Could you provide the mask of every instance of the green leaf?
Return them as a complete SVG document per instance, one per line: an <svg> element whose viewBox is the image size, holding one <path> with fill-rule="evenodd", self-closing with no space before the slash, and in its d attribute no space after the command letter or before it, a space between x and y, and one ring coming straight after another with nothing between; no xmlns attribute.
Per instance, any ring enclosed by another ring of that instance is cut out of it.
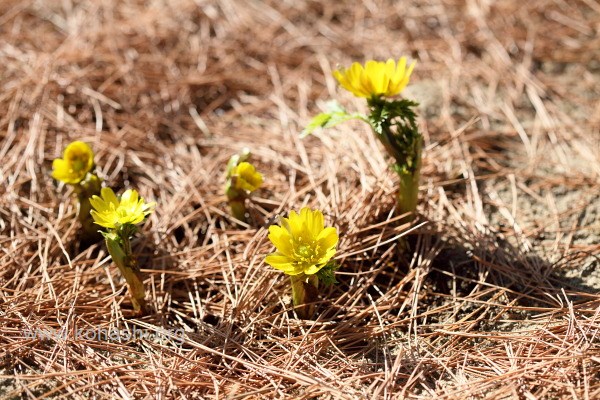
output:
<svg viewBox="0 0 600 400"><path fill-rule="evenodd" d="M330 128L348 120L357 119L368 122L367 117L360 113L348 113L340 104L335 101L331 101L326 104L326 111L315 116L301 133L301 137L303 138L313 133L317 128Z"/></svg>
<svg viewBox="0 0 600 400"><path fill-rule="evenodd" d="M110 233L104 234L106 245L109 253L113 261L120 269L124 268L126 263L127 255L123 248L123 244L121 238L117 234L113 232L108 232Z"/></svg>
<svg viewBox="0 0 600 400"><path fill-rule="evenodd" d="M412 174L417 167L418 161L420 156L422 137L418 130L416 119L416 114L414 110L418 103L405 99L393 100L389 100L381 98L373 98L368 100L370 111L369 120L372 128L388 152L395 160L394 170L399 174L410 173Z"/></svg>
<svg viewBox="0 0 600 400"><path fill-rule="evenodd" d="M121 242L121 239L115 230L110 230L106 231L98 231L107 241L111 241L119 243Z"/></svg>
<svg viewBox="0 0 600 400"><path fill-rule="evenodd" d="M327 286L338 283L335 278L335 271L339 268L339 264L334 261L330 261L323 267L316 274L320 282Z"/></svg>

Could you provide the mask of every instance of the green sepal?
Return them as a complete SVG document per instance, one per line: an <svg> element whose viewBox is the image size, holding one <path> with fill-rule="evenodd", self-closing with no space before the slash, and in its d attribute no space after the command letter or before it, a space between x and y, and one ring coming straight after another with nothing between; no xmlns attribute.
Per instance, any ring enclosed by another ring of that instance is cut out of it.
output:
<svg viewBox="0 0 600 400"><path fill-rule="evenodd" d="M371 110L371 113L369 119L374 129L379 132L382 124L397 124L398 121L391 121L396 118L399 118L406 127L415 133L417 131L416 114L413 108L418 107L419 103L406 99L389 100L381 98L375 97L368 100L368 104Z"/></svg>
<svg viewBox="0 0 600 400"><path fill-rule="evenodd" d="M117 242L121 246L130 238L137 232L137 226L133 224L127 224L120 225L117 229L111 229L107 231L98 231L105 239Z"/></svg>

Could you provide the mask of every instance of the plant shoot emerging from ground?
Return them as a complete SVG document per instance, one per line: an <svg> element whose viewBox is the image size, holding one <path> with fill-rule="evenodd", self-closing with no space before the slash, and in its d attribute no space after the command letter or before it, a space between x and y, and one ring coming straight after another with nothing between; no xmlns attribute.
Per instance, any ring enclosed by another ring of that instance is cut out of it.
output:
<svg viewBox="0 0 600 400"><path fill-rule="evenodd" d="M276 248L275 252L267 256L265 260L266 263L290 276L291 280L293 303L299 316L305 319L311 318L314 313L314 302L317 298L320 279L325 284L335 283L334 274L335 267L332 260L336 252L336 247L339 239L336 228L330 227L325 227L323 214L318 210L313 211L305 206L299 213L291 211L288 218L281 218L279 226L275 225L269 226L269 238Z"/></svg>
<svg viewBox="0 0 600 400"><path fill-rule="evenodd" d="M74 191L77 195L79 203L78 208L78 219L83 227L82 236L83 240L93 239L98 240L99 238L97 230L93 223L90 214L91 206L89 202L89 198L100 193L101 179L93 172L94 166L94 154L92 148L87 144L81 141L73 141L65 149L63 153L63 158L58 158L53 161L53 165L52 177L57 180L74 187Z"/></svg>
<svg viewBox="0 0 600 400"><path fill-rule="evenodd" d="M254 165L247 161L250 157L250 153L246 148L242 153L232 156L228 163L226 179L225 191L232 214L236 219L246 222L247 218L246 201L249 197L251 193L259 189L263 182L263 175L257 171Z"/></svg>
<svg viewBox="0 0 600 400"><path fill-rule="evenodd" d="M402 57L396 62L390 58L386 62L369 60L363 65L354 62L350 68L336 70L333 74L342 87L359 97L367 99L369 114L349 113L335 102L328 104L329 111L316 115L303 132L306 136L319 127L328 128L351 119L358 119L367 122L394 161L392 167L398 174L400 179L397 200L399 214L409 214L402 222L408 222L414 218L418 196L418 186L421 166L422 136L418 131L414 109L419 104L405 99L389 99L399 94L408 84L415 62L407 66L406 57Z"/></svg>
<svg viewBox="0 0 600 400"><path fill-rule="evenodd" d="M154 209L156 203L146 203L135 190L126 190L119 199L111 188L102 188L100 196L94 196L89 200L93 208L91 215L95 223L107 229L107 231L102 233L105 239L108 250L112 258L127 282L132 299L134 311L139 314L146 314L149 310L145 298L145 291L139 267L131 249L131 238L137 230L137 224L141 223Z"/></svg>

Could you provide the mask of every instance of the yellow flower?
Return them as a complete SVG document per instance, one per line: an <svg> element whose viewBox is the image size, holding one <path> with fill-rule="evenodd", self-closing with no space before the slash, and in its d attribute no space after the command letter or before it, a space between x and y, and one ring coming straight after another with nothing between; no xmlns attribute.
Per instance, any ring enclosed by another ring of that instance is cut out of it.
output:
<svg viewBox="0 0 600 400"><path fill-rule="evenodd" d="M406 69L406 57L403 57L398 60L397 66L393 59L388 59L387 62L370 60L366 62L364 67L360 64L356 62L352 64L350 68L337 70L333 72L334 76L343 87L358 97L370 98L374 96L395 96L405 88L409 81L410 76L415 65L414 61Z"/></svg>
<svg viewBox="0 0 600 400"><path fill-rule="evenodd" d="M269 238L275 246L277 251L267 256L265 261L274 268L280 270L289 275L297 275L302 274L311 275L317 273L335 255L338 236L336 228L331 227L325 228L323 214L317 210L313 211L306 207L301 209L300 215L293 211L289 212L289 218L281 218L281 226L273 225L269 227Z"/></svg>
<svg viewBox="0 0 600 400"><path fill-rule="evenodd" d="M74 141L65 148L62 159L55 159L53 162L53 166L52 177L68 184L76 184L82 181L88 172L90 172L94 164L94 154L90 146L83 142L79 141Z"/></svg>
<svg viewBox="0 0 600 400"><path fill-rule="evenodd" d="M125 191L119 200L111 188L106 187L101 189L101 197L97 196L90 197L90 203L94 209L91 213L95 223L106 228L117 229L122 225L129 224L137 224L143 221L154 209L155 203L145 203L143 198L139 197L138 192L130 189Z"/></svg>
<svg viewBox="0 0 600 400"><path fill-rule="evenodd" d="M249 192L252 192L256 190L262 185L263 181L263 175L256 171L255 166L247 162L242 162L237 165L233 167L230 173L232 177L236 177L233 181L235 189L245 190Z"/></svg>

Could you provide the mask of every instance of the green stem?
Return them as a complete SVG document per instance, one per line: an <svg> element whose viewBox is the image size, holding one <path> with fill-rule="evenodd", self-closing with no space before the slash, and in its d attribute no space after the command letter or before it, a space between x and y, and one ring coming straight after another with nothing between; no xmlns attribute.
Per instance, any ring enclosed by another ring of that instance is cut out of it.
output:
<svg viewBox="0 0 600 400"><path fill-rule="evenodd" d="M396 168L400 179L399 184L399 188L397 196L398 212L400 215L410 213L410 214L400 220L401 223L407 223L413 221L416 215L416 209L418 201L419 182L421 165L421 139L415 149L417 153L415 156L416 161L415 165L412 169L400 168Z"/></svg>
<svg viewBox="0 0 600 400"><path fill-rule="evenodd" d="M79 204L78 214L77 216L83 230L83 235L87 237L96 236L98 235L98 225L95 225L93 220L91 217L90 212L92 208L88 198L90 197L78 196Z"/></svg>
<svg viewBox="0 0 600 400"><path fill-rule="evenodd" d="M135 313L143 315L149 313L149 307L145 299L145 290L139 268L136 260L132 255L129 237L119 237L115 231L105 235L107 247L112 259L127 282L129 291L132 299L132 303Z"/></svg>
<svg viewBox="0 0 600 400"><path fill-rule="evenodd" d="M232 215L237 219L243 222L247 222L246 215L247 211L245 203L246 201L246 196L244 192L236 189L229 183L225 191L231 211Z"/></svg>
<svg viewBox="0 0 600 400"><path fill-rule="evenodd" d="M314 314L318 297L318 285L319 283L317 275L307 275L302 274L298 275L294 275L290 276L291 280L293 305L298 316L302 319L311 319Z"/></svg>
<svg viewBox="0 0 600 400"><path fill-rule="evenodd" d="M399 221L402 224L411 222L415 218L418 199L418 192L421 162L422 144L423 140L416 123L416 115L413 110L418 104L408 100L387 100L379 96L374 96L367 100L370 110L369 119L371 127L388 152L396 160L393 166L400 179L397 200L399 214L408 214Z"/></svg>
<svg viewBox="0 0 600 400"><path fill-rule="evenodd" d="M235 199L233 200L229 200L229 204L231 211L232 215L237 219L243 222L247 222L246 217L246 212L247 212L245 204L245 199Z"/></svg>

